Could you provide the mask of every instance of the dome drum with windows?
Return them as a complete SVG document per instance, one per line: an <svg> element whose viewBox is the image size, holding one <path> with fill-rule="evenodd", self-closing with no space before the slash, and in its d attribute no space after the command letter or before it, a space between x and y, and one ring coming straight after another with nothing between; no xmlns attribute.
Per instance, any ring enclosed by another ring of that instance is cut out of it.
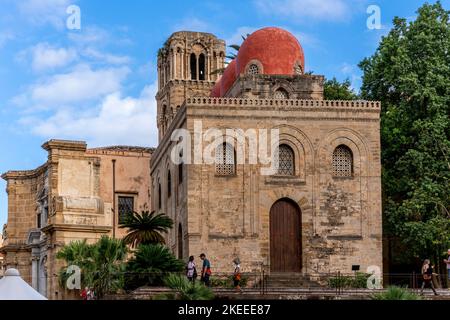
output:
<svg viewBox="0 0 450 320"><path fill-rule="evenodd" d="M274 27L268 27L256 31L247 37L240 47L237 57L228 64L222 76L216 83L211 92L212 97L224 97L228 91L239 76L244 74L253 75L261 74L268 75L286 75L291 76L303 74L305 62L303 50L298 40L289 32L280 28ZM286 98L283 91L279 92L277 98Z"/></svg>

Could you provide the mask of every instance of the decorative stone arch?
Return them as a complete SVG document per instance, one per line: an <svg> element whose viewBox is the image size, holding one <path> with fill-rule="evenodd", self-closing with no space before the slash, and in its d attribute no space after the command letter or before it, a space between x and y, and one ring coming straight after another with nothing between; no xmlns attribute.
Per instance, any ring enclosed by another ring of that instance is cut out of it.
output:
<svg viewBox="0 0 450 320"><path fill-rule="evenodd" d="M246 140L242 145L240 139L241 135L233 136L227 134L226 130L229 129L235 129L225 126L220 126L220 125L216 128L221 131L223 134L222 133L223 142L227 142L231 144L231 145L234 149L235 155L236 171L236 175L238 171L239 166L240 168L242 164L242 162L247 163L248 163L247 153L248 148L248 144ZM242 149L243 154L240 154L240 153Z"/></svg>
<svg viewBox="0 0 450 320"><path fill-rule="evenodd" d="M351 215L352 222L345 225L345 228L340 227L332 231L334 235L344 235L363 236L370 233L371 217L369 212L371 205L368 201L370 192L368 184L368 178L372 176L371 169L372 157L369 151L368 143L364 137L356 131L348 128L338 128L329 132L321 142L317 150L317 157L319 165L316 172L316 177L317 181L322 181L322 184L317 191L321 192L330 184L351 194L354 202L358 204L359 210ZM350 177L333 177L332 172L332 164L333 152L339 145L344 145L352 152L353 160L353 175ZM319 209L320 205L320 198L317 198L316 206L318 215L322 214Z"/></svg>
<svg viewBox="0 0 450 320"><path fill-rule="evenodd" d="M332 168L332 159L334 150L339 146L343 145L347 147L351 150L353 158L353 178L370 176L370 163L372 162L372 158L368 150L368 145L364 138L359 133L354 130L346 128L340 128L329 132L325 138L321 142L317 152L318 152L317 157L321 164L319 167L319 173L324 174L329 173L331 176Z"/></svg>
<svg viewBox="0 0 450 320"><path fill-rule="evenodd" d="M256 74L264 74L264 69L263 65L260 61L256 59L251 59L247 64L244 69L244 73L247 75L255 75L255 73L250 73L252 66L255 65L258 69L258 73Z"/></svg>
<svg viewBox="0 0 450 320"><path fill-rule="evenodd" d="M313 207L312 200L305 197L304 192L294 186L284 186L280 188L275 188L270 192L265 192L264 195L259 198L259 223L260 237L263 247L270 248L270 225L267 221L270 221L270 212L273 205L281 199L288 199L297 204L300 209L301 218L300 216L302 234L301 235L302 251L305 252L309 242L308 241L313 237L314 233L312 219L313 221ZM302 272L307 272L308 262L307 264L308 254L302 254ZM263 262L267 267L270 263L270 249L269 249L267 253L263 253Z"/></svg>
<svg viewBox="0 0 450 320"><path fill-rule="evenodd" d="M295 91L291 84L287 81L283 80L279 80L272 88L272 97L274 97L276 92L279 91L285 91L287 94L287 99L293 99L294 97Z"/></svg>
<svg viewBox="0 0 450 320"><path fill-rule="evenodd" d="M314 164L314 150L313 146L311 142L304 132L297 128L289 125L280 125L271 129L279 129L279 144L286 144L290 146L293 150L295 155L295 176L299 177L301 180L305 180L308 172L313 172ZM277 148L277 145L272 145L272 148Z"/></svg>

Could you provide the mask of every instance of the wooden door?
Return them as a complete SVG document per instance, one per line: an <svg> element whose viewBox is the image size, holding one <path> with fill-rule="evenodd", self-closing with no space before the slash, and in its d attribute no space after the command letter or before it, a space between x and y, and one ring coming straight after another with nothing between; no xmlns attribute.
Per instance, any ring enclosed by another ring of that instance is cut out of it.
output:
<svg viewBox="0 0 450 320"><path fill-rule="evenodd" d="M301 214L298 205L294 202L288 199L281 199L274 204L270 211L270 263L272 272L300 272L301 270L302 253L301 244Z"/></svg>

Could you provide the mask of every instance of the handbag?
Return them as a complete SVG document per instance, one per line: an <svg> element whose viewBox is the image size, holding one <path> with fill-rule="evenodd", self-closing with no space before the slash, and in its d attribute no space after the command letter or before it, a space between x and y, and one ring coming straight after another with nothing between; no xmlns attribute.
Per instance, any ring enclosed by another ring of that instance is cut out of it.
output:
<svg viewBox="0 0 450 320"><path fill-rule="evenodd" d="M196 269L194 266L193 277L194 279L198 277L198 274Z"/></svg>

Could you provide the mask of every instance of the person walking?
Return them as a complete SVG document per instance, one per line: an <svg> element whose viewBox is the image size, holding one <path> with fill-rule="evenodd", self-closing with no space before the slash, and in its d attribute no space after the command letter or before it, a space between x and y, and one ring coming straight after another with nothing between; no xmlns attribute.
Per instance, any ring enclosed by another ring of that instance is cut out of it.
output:
<svg viewBox="0 0 450 320"><path fill-rule="evenodd" d="M444 259L444 261L446 264L448 276L448 286L450 289L450 249L448 249L447 255L448 253L448 258L446 259Z"/></svg>
<svg viewBox="0 0 450 320"><path fill-rule="evenodd" d="M203 252L200 256L200 257L203 262L202 270L201 275L201 280L208 288L210 285L211 267L210 261L207 259L205 254Z"/></svg>
<svg viewBox="0 0 450 320"><path fill-rule="evenodd" d="M197 277L196 265L195 264L194 260L194 256L190 256L186 267L187 271L187 277L190 282L194 283Z"/></svg>
<svg viewBox="0 0 450 320"><path fill-rule="evenodd" d="M235 258L233 261L234 265L234 275L233 273L234 286L237 291L242 292L242 290L240 286L241 278L241 271L240 260L239 258Z"/></svg>
<svg viewBox="0 0 450 320"><path fill-rule="evenodd" d="M431 264L429 259L425 259L423 263L421 273L422 271L423 281L420 294L423 295L423 293L425 286L430 286L435 295L438 295L434 287L432 279L433 271L433 267Z"/></svg>

